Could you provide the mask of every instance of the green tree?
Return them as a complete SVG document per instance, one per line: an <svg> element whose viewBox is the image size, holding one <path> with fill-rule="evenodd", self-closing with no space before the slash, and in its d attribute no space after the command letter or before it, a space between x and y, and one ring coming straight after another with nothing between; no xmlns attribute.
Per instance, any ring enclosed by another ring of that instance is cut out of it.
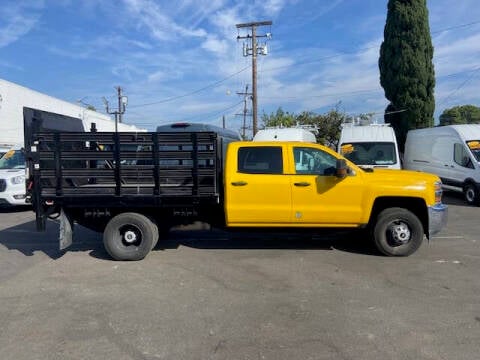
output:
<svg viewBox="0 0 480 360"><path fill-rule="evenodd" d="M314 126L317 130L315 135L318 143L326 145L336 150L341 132L341 124L347 120L347 115L337 109L331 109L328 113L319 115L311 113L309 117L302 119L302 116L309 114L307 113L303 113L299 115L299 122Z"/></svg>
<svg viewBox="0 0 480 360"><path fill-rule="evenodd" d="M463 105L461 106L457 106L444 110L439 119L440 121L439 125L442 126L446 125L463 124L476 124L480 123L480 107L472 105Z"/></svg>
<svg viewBox="0 0 480 360"><path fill-rule="evenodd" d="M385 111L385 122L390 123L396 132L397 138L402 151L408 130L413 129L433 126L433 116L435 104L434 97L434 90L435 82L433 61L433 50L428 19L428 12L425 0L389 0L387 16L384 32L384 40L380 49L379 67L380 71L380 82L385 92L385 96L390 102Z"/></svg>
<svg viewBox="0 0 480 360"><path fill-rule="evenodd" d="M284 111L280 106L274 114L273 112L269 115L263 113L262 118L262 122L264 127L293 127L296 123L295 115L291 113Z"/></svg>
<svg viewBox="0 0 480 360"><path fill-rule="evenodd" d="M348 118L346 114L342 112L337 108L331 110L327 113L323 115L305 111L299 114L284 112L280 107L277 112L269 115L264 114L262 117L264 127L271 127L275 126L292 127L299 125L308 125L315 129L316 138L318 143L326 145L336 149L340 135L342 123L347 121Z"/></svg>

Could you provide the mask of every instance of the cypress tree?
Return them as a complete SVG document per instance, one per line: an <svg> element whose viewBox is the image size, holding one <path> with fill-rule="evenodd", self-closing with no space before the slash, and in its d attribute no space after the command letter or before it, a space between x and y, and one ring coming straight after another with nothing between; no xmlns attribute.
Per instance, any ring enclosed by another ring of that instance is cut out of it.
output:
<svg viewBox="0 0 480 360"><path fill-rule="evenodd" d="M402 152L408 130L433 126L433 115L435 106L434 93L435 79L433 61L433 49L430 32L426 0L389 0L386 24L384 30L384 40L380 49L379 67L380 71L380 81L385 93L385 96L390 102L385 111L385 122L391 124L395 131Z"/></svg>

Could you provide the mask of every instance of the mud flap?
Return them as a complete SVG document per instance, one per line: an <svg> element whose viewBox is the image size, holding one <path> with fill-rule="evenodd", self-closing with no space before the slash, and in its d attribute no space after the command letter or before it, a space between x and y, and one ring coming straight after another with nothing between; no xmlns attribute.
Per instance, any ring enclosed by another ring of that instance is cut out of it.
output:
<svg viewBox="0 0 480 360"><path fill-rule="evenodd" d="M60 250L64 250L65 249L71 245L73 241L73 221L67 216L63 210L61 208L60 217L59 242L59 246Z"/></svg>

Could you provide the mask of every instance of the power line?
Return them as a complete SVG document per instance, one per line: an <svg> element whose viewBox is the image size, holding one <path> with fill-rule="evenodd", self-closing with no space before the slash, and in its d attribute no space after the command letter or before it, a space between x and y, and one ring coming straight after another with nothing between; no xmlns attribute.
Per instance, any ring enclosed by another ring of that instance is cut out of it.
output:
<svg viewBox="0 0 480 360"><path fill-rule="evenodd" d="M277 97L261 96L262 99L280 99L291 100L300 99L317 98L330 97L337 96L352 95L366 93L370 93L377 92L383 90L380 88L373 89L372 87L372 89L368 89L355 91L339 93L327 94L316 95L304 96L295 97L291 96L283 97L279 96Z"/></svg>
<svg viewBox="0 0 480 360"><path fill-rule="evenodd" d="M362 94L374 93L382 90L380 87L379 88L375 88L358 90L346 92L338 93L324 94L305 96L261 96L262 99L274 99L293 100L300 99L319 98L339 96L344 96ZM440 78L453 77L460 75L477 71L479 67L475 67L471 69L459 72L447 74L446 75L436 76L436 78Z"/></svg>
<svg viewBox="0 0 480 360"><path fill-rule="evenodd" d="M440 102L437 104L437 108L438 107L444 104L455 94L469 82L474 78L480 69L480 66L476 68L470 76L455 89L449 94Z"/></svg>
<svg viewBox="0 0 480 360"><path fill-rule="evenodd" d="M214 112L203 114L198 114L194 116L188 117L180 117L178 118L182 121L190 121L194 119L200 118L203 119L210 118L217 115L222 114L231 109L243 103L243 100L239 102L227 107L220 110L217 110ZM167 124L180 120L176 119L178 120L167 121L163 121L159 123L154 120L150 121L136 121L135 124L146 125L158 125Z"/></svg>
<svg viewBox="0 0 480 360"><path fill-rule="evenodd" d="M374 46L372 46L350 51L336 51L340 53L338 54L332 55L310 60L307 61L297 62L293 64L280 66L264 69L263 68L262 72L274 71L279 69L288 68L292 66L303 65L312 63L323 62L323 61L344 56L344 55L353 54L376 48L378 49L380 48L379 44ZM457 25L438 30L434 32L431 32L431 35L440 33L451 30L480 24L480 20L478 21L472 22L464 24Z"/></svg>
<svg viewBox="0 0 480 360"><path fill-rule="evenodd" d="M130 108L135 108L149 106L169 102L199 93L210 88L213 88L233 77L245 71L252 66L248 65L240 70L220 80L198 89L181 95L147 103L134 105L130 105ZM266 72L286 68L293 66L303 65L312 63L316 63L350 54L361 52L380 47L377 45L374 46L366 47L351 51L343 51L339 54L332 55L296 63L288 65L274 67L261 70L258 72ZM431 32L431 34L435 34L447 31L471 26L480 24L480 20L472 22L448 27Z"/></svg>
<svg viewBox="0 0 480 360"><path fill-rule="evenodd" d="M213 88L224 82L229 79L237 75L250 68L250 65L249 65L234 73L220 80L201 88L188 93L183 94L178 96L168 98L153 102L141 104L130 106L130 108L135 108L153 105L172 101L192 95L196 94L209 88Z"/></svg>
<svg viewBox="0 0 480 360"><path fill-rule="evenodd" d="M233 108L243 103L243 100L241 100L241 101L221 110L216 111L211 113L203 114L198 114L194 116L185 118L182 118L182 120L189 120L201 118L207 118L220 114L224 113L224 112Z"/></svg>
<svg viewBox="0 0 480 360"><path fill-rule="evenodd" d="M315 59L298 62L292 64L279 66L270 68L264 69L260 72L265 72L272 71L285 68L289 68L293 66L303 65L312 63L316 63L320 62L334 58L341 57L348 54L354 54L359 52L363 52L367 50L375 48L379 48L380 47L376 45L374 46L368 47L355 50L351 51L344 51L339 54L332 55L319 58Z"/></svg>
<svg viewBox="0 0 480 360"><path fill-rule="evenodd" d="M432 32L431 33L432 35L455 29L471 26L475 25L480 24L480 19L479 21L469 22L471 23L461 24L457 25L442 29Z"/></svg>

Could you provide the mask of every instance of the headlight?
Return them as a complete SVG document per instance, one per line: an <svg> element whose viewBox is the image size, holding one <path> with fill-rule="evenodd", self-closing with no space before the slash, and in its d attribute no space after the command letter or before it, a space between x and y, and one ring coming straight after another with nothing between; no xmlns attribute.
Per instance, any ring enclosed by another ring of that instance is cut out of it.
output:
<svg viewBox="0 0 480 360"><path fill-rule="evenodd" d="M442 199L443 190L442 187L442 182L440 181L436 181L434 185L435 191L435 203L437 204L441 203Z"/></svg>
<svg viewBox="0 0 480 360"><path fill-rule="evenodd" d="M14 177L10 179L10 180L13 185L17 185L25 182L25 175L21 175Z"/></svg>

